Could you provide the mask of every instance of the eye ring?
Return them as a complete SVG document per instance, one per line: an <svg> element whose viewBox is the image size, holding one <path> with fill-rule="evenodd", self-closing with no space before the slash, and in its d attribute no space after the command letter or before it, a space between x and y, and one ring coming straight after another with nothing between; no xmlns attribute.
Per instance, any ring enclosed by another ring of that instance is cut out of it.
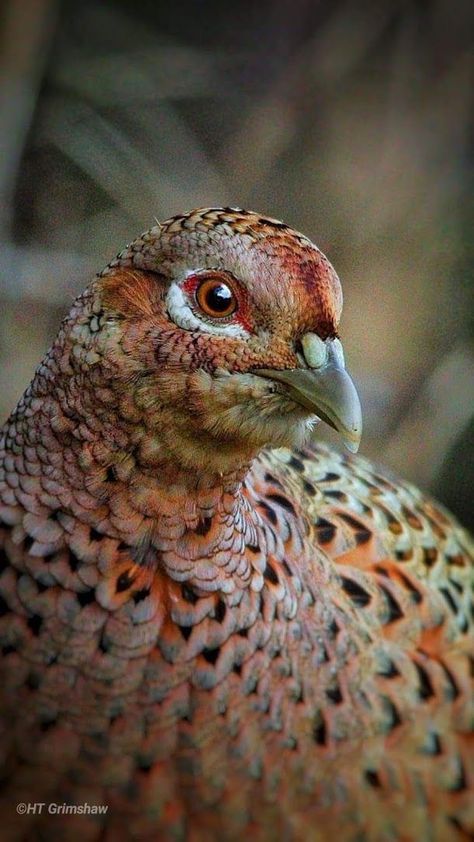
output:
<svg viewBox="0 0 474 842"><path fill-rule="evenodd" d="M212 276L204 279L196 289L195 294L196 301L202 312L207 316L216 319L221 319L226 318L232 315L236 312L238 304L236 295L230 284L219 276Z"/></svg>

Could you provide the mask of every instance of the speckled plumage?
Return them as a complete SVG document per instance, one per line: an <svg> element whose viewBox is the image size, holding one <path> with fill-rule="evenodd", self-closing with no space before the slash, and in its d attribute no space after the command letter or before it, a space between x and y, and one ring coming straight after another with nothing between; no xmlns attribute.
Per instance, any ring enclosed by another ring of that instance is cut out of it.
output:
<svg viewBox="0 0 474 842"><path fill-rule="evenodd" d="M233 209L206 209L175 218L143 235L113 261L75 302L53 346L3 430L0 483L0 618L3 787L1 799L2 839L13 840L272 840L323 842L335 835L342 842L438 842L467 839L474 833L472 725L472 557L467 536L449 515L411 486L381 474L361 457L344 456L321 445L307 447L309 412L257 374L259 369L293 369L302 364L298 342L309 331L330 343L336 334L342 301L338 279L328 261L307 239L275 221ZM204 270L226 271L240 284L240 321L234 334L179 328L165 312L168 286ZM108 804L107 816L16 815L15 806L20 801Z"/></svg>

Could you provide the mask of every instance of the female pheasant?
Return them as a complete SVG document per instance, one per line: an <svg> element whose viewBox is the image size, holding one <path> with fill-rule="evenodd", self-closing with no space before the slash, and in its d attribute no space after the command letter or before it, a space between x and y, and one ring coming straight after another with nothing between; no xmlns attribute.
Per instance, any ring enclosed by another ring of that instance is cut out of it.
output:
<svg viewBox="0 0 474 842"><path fill-rule="evenodd" d="M6 840L257 840L371 842L463 840L474 832L472 737L470 560L467 536L450 516L412 487L381 475L364 460L307 443L317 417L337 428L354 451L361 435L360 408L336 332L342 304L340 283L330 263L308 239L277 221L237 209L211 207L173 218L138 238L78 297L27 391L3 428L0 486L0 622L3 779L2 838Z"/></svg>

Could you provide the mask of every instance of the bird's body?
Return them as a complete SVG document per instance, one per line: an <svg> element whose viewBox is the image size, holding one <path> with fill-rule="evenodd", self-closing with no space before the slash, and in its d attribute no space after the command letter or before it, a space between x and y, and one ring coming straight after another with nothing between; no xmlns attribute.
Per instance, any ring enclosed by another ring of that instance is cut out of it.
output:
<svg viewBox="0 0 474 842"><path fill-rule="evenodd" d="M2 745L5 766L2 811L6 839L175 840L274 840L325 842L334 832L342 842L468 839L474 830L472 790L472 707L471 558L467 536L452 518L412 487L382 475L362 459L304 443L315 414L314 381L320 413L353 443L359 433L357 409L335 336L341 301L335 271L311 243L281 224L238 211L212 209L177 218L137 240L76 301L53 346L4 429L0 504L0 613ZM15 812L19 802L47 805L22 816ZM329 374L339 386L325 402ZM88 804L77 815L68 807Z"/></svg>

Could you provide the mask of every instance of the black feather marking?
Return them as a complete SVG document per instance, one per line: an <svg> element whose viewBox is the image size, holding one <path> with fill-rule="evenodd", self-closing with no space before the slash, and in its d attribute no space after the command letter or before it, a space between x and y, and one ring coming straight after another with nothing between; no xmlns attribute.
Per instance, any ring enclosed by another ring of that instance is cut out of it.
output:
<svg viewBox="0 0 474 842"><path fill-rule="evenodd" d="M355 604L361 607L365 607L371 602L371 596L365 589L353 580L345 577L341 575L341 580L342 588Z"/></svg>

